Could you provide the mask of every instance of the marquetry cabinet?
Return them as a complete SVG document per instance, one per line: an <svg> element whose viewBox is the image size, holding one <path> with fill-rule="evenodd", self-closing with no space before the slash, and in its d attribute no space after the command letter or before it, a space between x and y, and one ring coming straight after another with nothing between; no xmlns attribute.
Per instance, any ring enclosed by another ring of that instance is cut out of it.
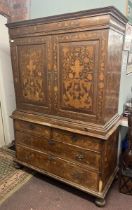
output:
<svg viewBox="0 0 132 210"><path fill-rule="evenodd" d="M104 205L104 198L117 172L117 160L118 128L119 122L118 107L122 52L124 33L127 20L118 10L113 7L108 7L97 9L49 17L6 24L9 28L11 49L11 53L15 87L17 108L13 113L14 125L16 144L16 162L29 167L91 194L99 199L95 201L97 205Z"/></svg>

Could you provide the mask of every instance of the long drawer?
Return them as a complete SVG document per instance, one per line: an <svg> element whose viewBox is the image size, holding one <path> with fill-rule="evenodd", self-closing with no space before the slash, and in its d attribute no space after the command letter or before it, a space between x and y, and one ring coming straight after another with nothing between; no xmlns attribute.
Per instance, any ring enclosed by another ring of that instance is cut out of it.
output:
<svg viewBox="0 0 132 210"><path fill-rule="evenodd" d="M37 168L51 173L62 178L70 181L85 187L87 187L90 189L98 190L98 175L96 172L92 172L85 169L76 165L77 164L73 164L68 161L62 159L54 156L53 155L42 152L35 151L26 147L21 146L17 145L17 153L16 155L18 160L24 163L26 163Z"/></svg>
<svg viewBox="0 0 132 210"><path fill-rule="evenodd" d="M43 137L39 136L35 136L25 133L16 131L16 144L24 145L34 149L37 150L44 152L50 152L55 155L71 161L73 162L77 162L81 164L85 164L87 167L91 167L94 169L99 170L100 168L100 164L101 160L100 153L95 152L91 151L75 146L61 142L50 139L47 139Z"/></svg>
<svg viewBox="0 0 132 210"><path fill-rule="evenodd" d="M51 137L51 128L47 126L36 124L37 123L28 122L20 120L15 120L14 124L15 130L22 131L34 134L37 134L43 136L48 139Z"/></svg>

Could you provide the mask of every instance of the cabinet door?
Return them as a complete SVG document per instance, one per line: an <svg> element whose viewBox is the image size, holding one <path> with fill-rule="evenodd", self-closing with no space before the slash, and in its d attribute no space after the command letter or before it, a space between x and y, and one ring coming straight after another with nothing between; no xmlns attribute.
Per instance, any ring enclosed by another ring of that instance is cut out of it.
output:
<svg viewBox="0 0 132 210"><path fill-rule="evenodd" d="M107 31L87 31L85 32L79 32L60 35L54 37L54 47L53 54L54 70L54 103L54 113L63 117L67 117L79 120L88 121L93 122L100 121L103 113L104 83L104 76L106 55L107 37Z"/></svg>
<svg viewBox="0 0 132 210"><path fill-rule="evenodd" d="M27 110L31 112L33 111L38 112L49 113L50 111L50 98L51 100L50 92L51 94L50 87L50 68L51 62L50 49L51 39L50 37L46 37L42 36L44 37L35 37L21 38L13 40L12 39L11 46L12 58L14 77L15 86L17 103L17 108L20 109Z"/></svg>

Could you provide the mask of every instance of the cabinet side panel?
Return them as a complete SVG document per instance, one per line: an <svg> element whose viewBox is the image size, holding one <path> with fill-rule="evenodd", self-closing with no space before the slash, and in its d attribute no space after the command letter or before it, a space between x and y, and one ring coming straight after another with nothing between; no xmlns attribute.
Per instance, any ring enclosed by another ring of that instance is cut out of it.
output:
<svg viewBox="0 0 132 210"><path fill-rule="evenodd" d="M104 141L104 143L102 149L102 178L104 186L105 186L105 185L108 181L109 179L113 174L117 166L117 156L118 140L118 136L119 130L117 129L109 138L108 140Z"/></svg>
<svg viewBox="0 0 132 210"><path fill-rule="evenodd" d="M105 114L104 118L105 122L109 121L112 117L118 113L118 109L119 93L120 80L121 70L122 49L123 45L123 35L115 31L111 30L109 31L108 50L108 60L107 67L106 71L107 71L106 83L106 87L105 110Z"/></svg>

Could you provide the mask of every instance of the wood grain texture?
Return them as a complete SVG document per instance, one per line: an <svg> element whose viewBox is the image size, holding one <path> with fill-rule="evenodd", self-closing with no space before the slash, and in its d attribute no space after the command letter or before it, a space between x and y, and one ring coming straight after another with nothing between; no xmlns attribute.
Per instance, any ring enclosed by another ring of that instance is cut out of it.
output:
<svg viewBox="0 0 132 210"><path fill-rule="evenodd" d="M123 35L113 30L110 30L109 33L108 41L109 45L108 48L107 67L106 83L105 98L105 111L104 120L105 122L112 118L118 111L119 92L120 83L121 69L122 56L123 42Z"/></svg>
<svg viewBox="0 0 132 210"><path fill-rule="evenodd" d="M50 81L51 83L50 77L51 79L50 72L51 70L49 66L50 66L51 61L50 60L51 58L49 50L50 50L50 36L49 38L45 37L35 37L31 39L29 38L24 38L18 39L14 42L12 43L11 52L13 66L14 78L15 86L17 101L17 107L20 109L26 109L31 111L35 111L41 110L42 114L44 112L49 113L49 112L51 108L51 89L50 91L51 86Z"/></svg>
<svg viewBox="0 0 132 210"><path fill-rule="evenodd" d="M39 168L59 176L66 179L70 181L73 181L78 184L88 187L92 189L97 189L97 183L98 177L96 173L92 172L89 171L70 162L57 157L51 154L43 153L45 152L42 153L38 151L35 151L25 147L19 146L17 146L17 156L18 160L25 162Z"/></svg>
<svg viewBox="0 0 132 210"><path fill-rule="evenodd" d="M121 60L124 33L127 20L119 11L112 7L103 8L70 14L8 24L10 36L12 62L16 95L17 108L13 113L16 144L16 162L20 163L76 187L100 198L104 198L112 182L117 171L117 151L119 118L118 111L119 89L120 82Z"/></svg>
<svg viewBox="0 0 132 210"><path fill-rule="evenodd" d="M45 138L50 139L51 137L51 128L47 126L37 125L34 123L32 123L24 121L16 120L14 123L15 130L17 131L24 132L28 132L29 134L38 135L44 136Z"/></svg>
<svg viewBox="0 0 132 210"><path fill-rule="evenodd" d="M54 67L54 87L56 87L54 91L54 113L58 115L80 120L87 121L96 122L101 120L103 110L102 110L104 94L104 81L101 79L104 78L104 69L106 56L107 36L107 31L94 31L96 32L68 33L70 34L55 36L54 39L53 57ZM101 54L100 61L98 56L99 52ZM102 76L98 77L100 73Z"/></svg>
<svg viewBox="0 0 132 210"><path fill-rule="evenodd" d="M79 146L84 148L84 147L90 150L96 151L100 152L101 150L101 141L98 140L100 139L89 137L90 136L80 135L79 134L66 131L58 129L53 129L53 136L52 138L62 142L70 143L68 144Z"/></svg>
<svg viewBox="0 0 132 210"><path fill-rule="evenodd" d="M37 135L32 135L27 132L28 133L22 132L18 132L17 130L15 138L16 140L16 144L24 145L31 148L44 152L48 152L63 158L82 165L84 164L84 167L92 168L90 169L92 170L96 169L95 170L99 171L100 169L101 160L101 156L99 152L82 147L77 146L73 144L69 144L66 142L62 142L58 141L55 139L46 139L46 137Z"/></svg>

